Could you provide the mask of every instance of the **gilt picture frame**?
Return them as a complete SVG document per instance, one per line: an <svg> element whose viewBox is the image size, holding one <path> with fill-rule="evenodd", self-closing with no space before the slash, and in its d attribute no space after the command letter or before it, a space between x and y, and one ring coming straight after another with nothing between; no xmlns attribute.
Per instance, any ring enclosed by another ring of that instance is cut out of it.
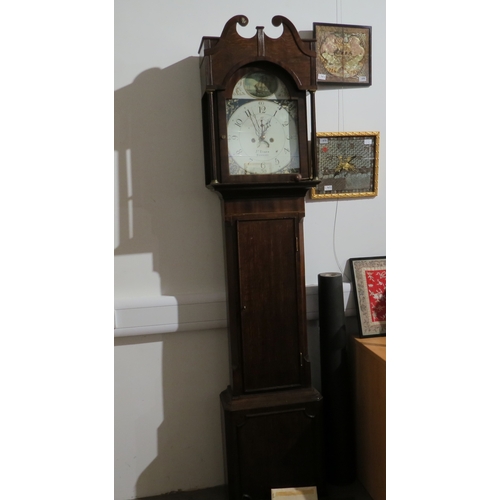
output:
<svg viewBox="0 0 500 500"><path fill-rule="evenodd" d="M366 197L375 197L378 193L378 178L379 162L380 132L317 132L316 137L316 144L318 171L320 182L316 187L311 189L310 193L311 199L353 198Z"/></svg>
<svg viewBox="0 0 500 500"><path fill-rule="evenodd" d="M316 78L318 84L329 84L333 86L370 86L372 82L372 45L371 36L372 30L371 26L322 23L316 22L313 26L313 33L316 40Z"/></svg>
<svg viewBox="0 0 500 500"><path fill-rule="evenodd" d="M359 332L361 337L386 336L386 256L379 256L377 257L355 258L350 258L350 265L352 280L352 288L358 313L359 325Z"/></svg>

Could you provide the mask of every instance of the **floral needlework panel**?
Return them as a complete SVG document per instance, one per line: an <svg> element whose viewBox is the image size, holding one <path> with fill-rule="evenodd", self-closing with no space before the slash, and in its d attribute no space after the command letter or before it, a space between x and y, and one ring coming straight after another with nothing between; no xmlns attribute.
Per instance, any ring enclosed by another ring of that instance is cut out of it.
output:
<svg viewBox="0 0 500 500"><path fill-rule="evenodd" d="M370 313L372 322L386 322L386 270L366 270L365 273L368 290Z"/></svg>
<svg viewBox="0 0 500 500"><path fill-rule="evenodd" d="M350 260L354 292L358 313L360 332L361 337L386 335L386 258L385 257L358 258L354 258Z"/></svg>

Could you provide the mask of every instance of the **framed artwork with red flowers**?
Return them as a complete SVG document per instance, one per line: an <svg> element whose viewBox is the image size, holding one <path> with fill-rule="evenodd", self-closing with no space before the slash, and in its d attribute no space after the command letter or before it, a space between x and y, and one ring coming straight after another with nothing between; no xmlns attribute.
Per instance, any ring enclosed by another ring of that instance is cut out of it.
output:
<svg viewBox="0 0 500 500"><path fill-rule="evenodd" d="M311 190L311 199L374 197L378 194L378 169L380 132L317 132L316 139L317 160L320 184Z"/></svg>
<svg viewBox="0 0 500 500"><path fill-rule="evenodd" d="M382 336L386 335L386 256L382 257L356 258L350 258L350 263L352 279L352 285L359 317L360 337L378 336Z"/></svg>

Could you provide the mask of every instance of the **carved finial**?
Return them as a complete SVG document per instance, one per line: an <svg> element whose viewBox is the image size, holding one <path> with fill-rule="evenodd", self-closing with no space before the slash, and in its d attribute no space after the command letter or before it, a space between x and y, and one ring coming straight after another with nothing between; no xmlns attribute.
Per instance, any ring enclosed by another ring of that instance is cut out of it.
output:
<svg viewBox="0 0 500 500"><path fill-rule="evenodd" d="M230 34L228 33L237 33L236 27L236 23L243 27L248 24L248 18L243 15L236 15L229 19L226 23L221 34L220 38L224 38Z"/></svg>
<svg viewBox="0 0 500 500"><path fill-rule="evenodd" d="M281 16L274 16L271 21L273 25L273 26L278 27L281 23Z"/></svg>
<svg viewBox="0 0 500 500"><path fill-rule="evenodd" d="M288 22L288 24L291 24L289 20L283 16L279 15L277 15L272 18L272 24L276 27L280 26L285 20L285 23Z"/></svg>

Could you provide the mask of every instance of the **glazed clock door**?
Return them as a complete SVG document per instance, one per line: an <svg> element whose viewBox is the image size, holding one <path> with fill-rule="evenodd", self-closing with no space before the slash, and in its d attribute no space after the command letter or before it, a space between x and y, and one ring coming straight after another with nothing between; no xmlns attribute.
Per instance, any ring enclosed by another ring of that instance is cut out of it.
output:
<svg viewBox="0 0 500 500"><path fill-rule="evenodd" d="M297 238L298 223L295 218L242 220L237 221L238 262L240 271L241 339L243 374L243 392L248 393L276 389L299 387L303 382L302 369L301 324L298 318L298 298L300 255L298 251Z"/></svg>
<svg viewBox="0 0 500 500"><path fill-rule="evenodd" d="M308 177L307 144L306 129L299 124L306 122L306 107L304 95L293 87L289 77L279 68L264 64L260 66L243 67L234 74L224 95L219 95L218 111L221 134L220 152L222 161L221 176L222 183L275 182L289 181L291 176Z"/></svg>

